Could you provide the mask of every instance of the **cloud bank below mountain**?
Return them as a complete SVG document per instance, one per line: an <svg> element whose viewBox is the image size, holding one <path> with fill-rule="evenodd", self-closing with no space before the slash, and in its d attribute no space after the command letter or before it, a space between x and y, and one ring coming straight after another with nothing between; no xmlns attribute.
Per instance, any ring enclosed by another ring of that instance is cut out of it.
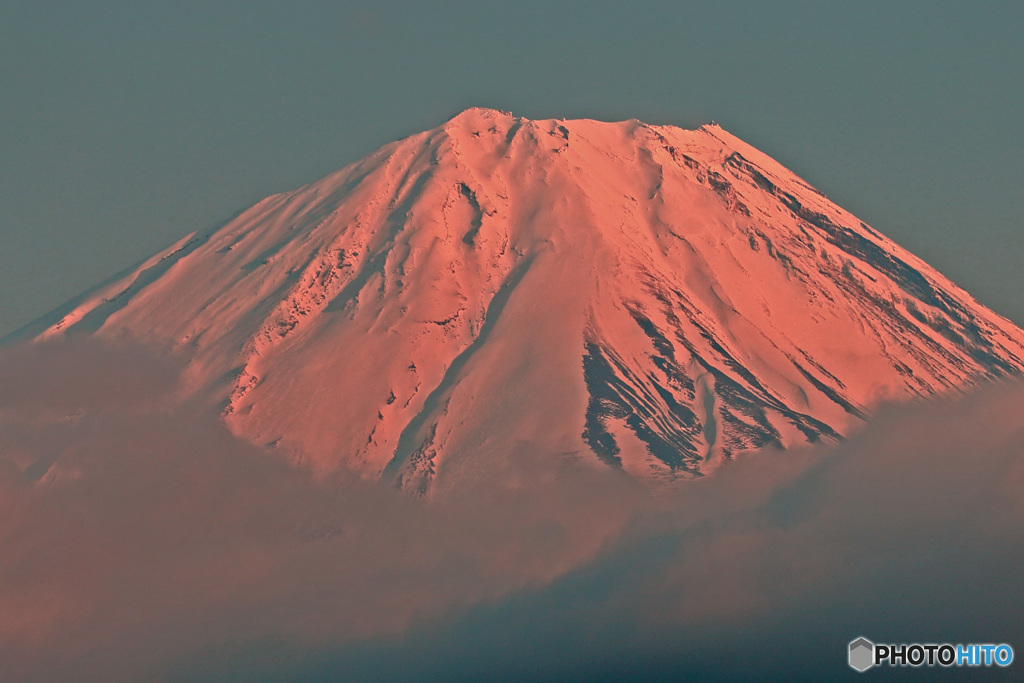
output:
<svg viewBox="0 0 1024 683"><path fill-rule="evenodd" d="M885 409L859 433L837 447L764 452L735 459L706 479L655 492L619 473L525 449L469 488L424 501L396 492L389 485L313 475L230 435L216 417L180 398L175 362L142 349L71 340L0 351L0 653L0 677L22 680L79 679L364 678L525 678L540 674L612 679L624 674L646 679L712 672L717 676L834 675L846 670L844 645L859 634L880 641L1011 642L1024 634L1018 623L1024 604L1019 568L1024 558L1024 385L1010 383L985 387L970 397Z"/></svg>

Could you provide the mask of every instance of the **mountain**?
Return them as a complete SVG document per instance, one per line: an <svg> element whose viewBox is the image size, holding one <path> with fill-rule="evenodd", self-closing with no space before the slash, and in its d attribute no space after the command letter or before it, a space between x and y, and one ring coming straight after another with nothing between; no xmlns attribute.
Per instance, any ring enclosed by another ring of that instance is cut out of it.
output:
<svg viewBox="0 0 1024 683"><path fill-rule="evenodd" d="M471 108L437 128L400 140L310 185L264 199L212 232L191 234L142 264L20 332L36 340L78 334L143 341L188 360L181 391L219 411L232 432L321 472L352 470L367 478L392 477L400 487L423 492L469 479L526 451L603 463L648 480L698 476L741 451L836 439L856 428L881 402L946 392L1024 370L1024 332L982 306L945 277L824 197L790 171L714 124L691 130L627 122L529 120L493 110Z"/></svg>

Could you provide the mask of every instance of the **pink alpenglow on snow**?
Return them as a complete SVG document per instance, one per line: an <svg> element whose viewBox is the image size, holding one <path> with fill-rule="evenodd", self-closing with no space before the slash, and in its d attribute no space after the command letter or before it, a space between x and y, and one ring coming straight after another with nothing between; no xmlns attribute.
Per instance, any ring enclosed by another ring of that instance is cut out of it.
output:
<svg viewBox="0 0 1024 683"><path fill-rule="evenodd" d="M694 477L743 451L839 439L858 427L881 402L950 392L1024 369L1024 331L979 304L941 274L834 204L780 164L713 124L692 131L631 121L529 120L489 109L470 109L441 126L385 146L361 161L294 191L268 197L208 234L191 234L130 272L21 332L37 339L80 333L140 341L171 351L188 362L180 391L220 412L233 433L321 472L351 471L366 479L392 478L400 487L423 493L473 479L486 468L499 468L525 450L621 469L647 481Z"/></svg>

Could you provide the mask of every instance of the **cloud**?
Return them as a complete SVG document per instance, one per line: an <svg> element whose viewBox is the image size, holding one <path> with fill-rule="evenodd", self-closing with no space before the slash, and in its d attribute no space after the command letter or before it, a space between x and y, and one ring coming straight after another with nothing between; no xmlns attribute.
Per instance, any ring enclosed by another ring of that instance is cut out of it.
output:
<svg viewBox="0 0 1024 683"><path fill-rule="evenodd" d="M337 678L530 678L539 674L611 679L626 670L636 679L688 674L826 676L845 671L844 646L857 635L887 640L1010 641L1019 635L1024 592L1018 569L1024 559L1024 385L990 385L971 397L884 409L864 431L836 448L750 454L725 465L712 477L656 494L613 472L524 451L514 471L502 470L476 487L425 501L398 494L390 486L336 478L318 478L228 434L208 406L180 394L176 360L144 349L76 341L0 353L0 677L30 680ZM778 656L778 648L791 648L797 659Z"/></svg>

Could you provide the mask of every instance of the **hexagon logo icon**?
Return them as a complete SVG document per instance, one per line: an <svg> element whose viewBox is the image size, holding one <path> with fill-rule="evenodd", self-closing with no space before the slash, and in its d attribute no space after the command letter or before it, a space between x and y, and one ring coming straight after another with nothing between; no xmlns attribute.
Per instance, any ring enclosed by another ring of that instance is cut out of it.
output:
<svg viewBox="0 0 1024 683"><path fill-rule="evenodd" d="M849 665L858 672L862 672L873 666L874 654L874 644L863 637L860 637L849 643Z"/></svg>

